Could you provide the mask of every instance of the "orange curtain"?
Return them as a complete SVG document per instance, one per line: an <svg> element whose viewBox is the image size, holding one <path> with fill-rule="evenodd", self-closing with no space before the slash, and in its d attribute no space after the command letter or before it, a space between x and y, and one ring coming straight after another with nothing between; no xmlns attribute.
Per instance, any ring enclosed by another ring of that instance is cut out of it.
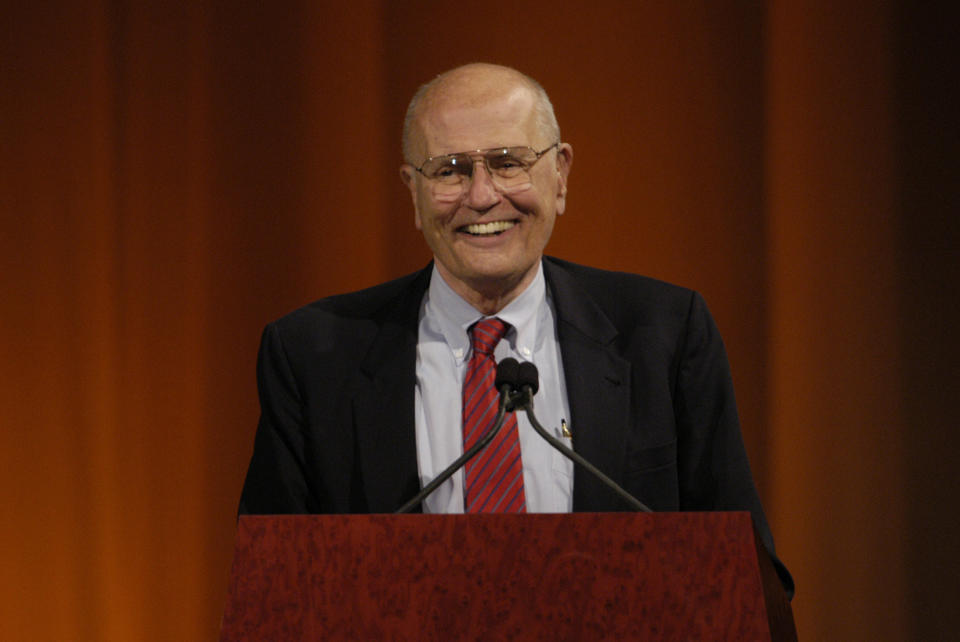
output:
<svg viewBox="0 0 960 642"><path fill-rule="evenodd" d="M957 187L947 158L958 127L941 71L948 21L892 3L592 3L528 2L502 7L443 7L427 1L330 3L152 3L88 0L6 7L0 47L0 329L3 333L0 479L7 496L0 538L0 616L4 639L209 640L216 635L227 582L237 502L258 416L253 366L262 325L311 299L384 281L423 266L430 257L414 227L409 197L398 178L400 125L407 100L418 84L449 67L478 59L513 65L538 78L551 93L565 138L576 149L567 210L547 251L574 261L660 277L703 291L724 335L733 367L745 437L781 554L799 582L794 607L801 639L930 639L957 629L955 516L950 392L956 391Z"/></svg>

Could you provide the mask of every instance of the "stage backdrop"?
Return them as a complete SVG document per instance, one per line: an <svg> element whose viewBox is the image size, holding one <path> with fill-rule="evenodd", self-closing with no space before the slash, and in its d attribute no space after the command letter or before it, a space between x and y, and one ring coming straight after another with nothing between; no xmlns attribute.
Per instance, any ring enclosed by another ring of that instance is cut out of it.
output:
<svg viewBox="0 0 960 642"><path fill-rule="evenodd" d="M216 635L225 592L239 494L258 415L253 369L260 331L267 322L315 298L376 283L422 267L430 259L413 225L411 202L398 178L400 124L407 100L417 85L450 66L481 59L515 66L538 78L552 95L565 140L575 147L568 208L547 251L570 260L660 277L703 292L727 341L748 448L781 554L797 579L796 618L802 639L937 639L960 629L953 422L957 376L957 177L949 160L957 142L955 82L949 80L949 20L934 7L919 15L893 2L529 2L506 5L408 2L4 2L0 49L0 369L0 483L5 491L0 546L0 637L6 640L210 640Z"/></svg>

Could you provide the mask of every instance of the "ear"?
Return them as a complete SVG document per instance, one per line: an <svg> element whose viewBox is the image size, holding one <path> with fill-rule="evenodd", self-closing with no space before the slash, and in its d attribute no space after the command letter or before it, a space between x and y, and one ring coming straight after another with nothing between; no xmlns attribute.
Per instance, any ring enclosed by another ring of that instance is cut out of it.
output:
<svg viewBox="0 0 960 642"><path fill-rule="evenodd" d="M558 147L556 157L557 185L557 214L562 215L565 210L565 204L567 192L567 184L569 175L573 160L573 150L571 144L563 143Z"/></svg>
<svg viewBox="0 0 960 642"><path fill-rule="evenodd" d="M415 168L411 164L403 163L400 168L400 175L401 179L407 187L410 192L414 209L415 225L416 229L421 230L422 226L419 212L417 194L417 173Z"/></svg>

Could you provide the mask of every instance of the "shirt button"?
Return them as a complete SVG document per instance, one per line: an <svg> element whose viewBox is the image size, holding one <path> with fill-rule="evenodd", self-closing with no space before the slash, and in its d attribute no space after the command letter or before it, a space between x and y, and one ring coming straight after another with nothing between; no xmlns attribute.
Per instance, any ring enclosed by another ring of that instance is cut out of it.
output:
<svg viewBox="0 0 960 642"><path fill-rule="evenodd" d="M531 355L531 351L530 349L526 347L522 347L520 351L524 356L525 357L529 359Z"/></svg>
<svg viewBox="0 0 960 642"><path fill-rule="evenodd" d="M461 359L463 357L464 351L463 349L458 348L453 350L454 355L457 359Z"/></svg>

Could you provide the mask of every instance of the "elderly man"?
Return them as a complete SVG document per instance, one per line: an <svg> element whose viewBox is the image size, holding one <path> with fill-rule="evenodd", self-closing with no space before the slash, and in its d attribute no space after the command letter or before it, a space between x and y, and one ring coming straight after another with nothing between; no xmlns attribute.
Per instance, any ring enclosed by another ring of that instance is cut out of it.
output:
<svg viewBox="0 0 960 642"><path fill-rule="evenodd" d="M404 125L402 179L410 190L417 224L435 258L420 272L363 291L314 302L266 327L257 366L262 415L240 506L242 513L393 512L486 432L496 411L492 364L508 356L536 363L541 377L535 406L540 422L607 475L654 510L749 510L771 556L774 545L754 486L740 433L728 364L720 336L701 297L695 292L642 277L587 268L542 255L558 216L563 213L574 150L562 140L549 98L536 82L513 69L477 63L448 71L421 88L411 102ZM597 479L578 470L531 429L525 418L512 415L494 441L421 504L426 512L528 511L547 512L626 510L625 502ZM775 562L788 590L793 586L785 569Z"/></svg>

